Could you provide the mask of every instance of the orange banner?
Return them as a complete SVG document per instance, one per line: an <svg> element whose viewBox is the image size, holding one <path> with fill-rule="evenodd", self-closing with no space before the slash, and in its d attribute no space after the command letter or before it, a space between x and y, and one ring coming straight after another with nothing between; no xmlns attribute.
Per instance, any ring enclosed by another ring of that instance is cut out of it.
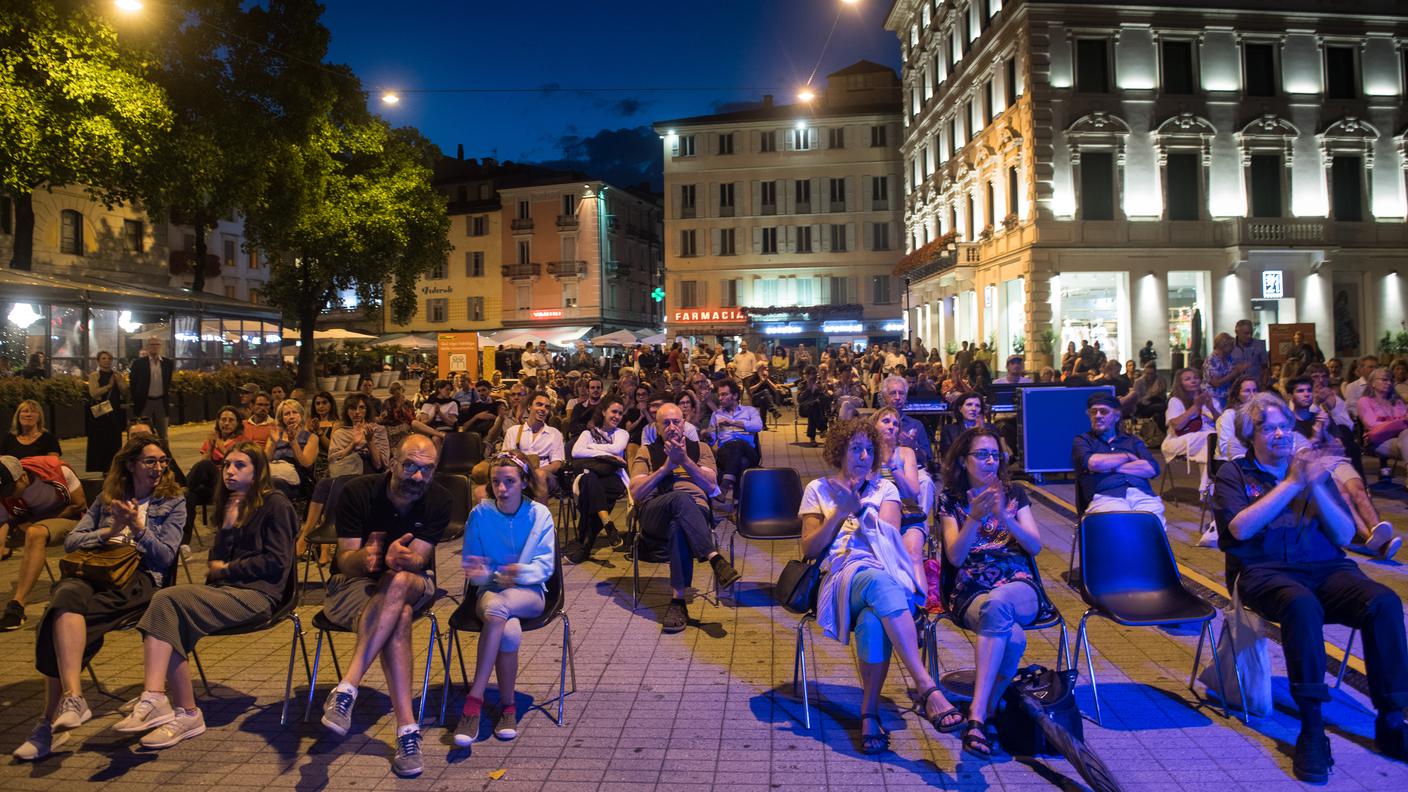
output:
<svg viewBox="0 0 1408 792"><path fill-rule="evenodd" d="M438 335L438 369L440 378L448 378L451 372L468 371L472 380L478 379L480 367L477 333L443 333Z"/></svg>

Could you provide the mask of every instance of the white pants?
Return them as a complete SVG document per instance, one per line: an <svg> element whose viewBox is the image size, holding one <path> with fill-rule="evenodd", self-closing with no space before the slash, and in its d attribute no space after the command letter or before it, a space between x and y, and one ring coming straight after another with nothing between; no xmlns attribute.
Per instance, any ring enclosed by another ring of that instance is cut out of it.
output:
<svg viewBox="0 0 1408 792"><path fill-rule="evenodd" d="M1107 494L1095 494L1086 509L1086 513L1094 513L1124 511L1134 511L1151 513L1159 519L1160 523L1166 525L1164 513L1165 509L1163 501L1156 495L1152 495L1131 487L1126 489L1122 496Z"/></svg>
<svg viewBox="0 0 1408 792"><path fill-rule="evenodd" d="M1200 477L1199 492L1207 489L1209 483L1208 474L1208 441L1211 431L1200 431L1182 435L1176 435L1171 432L1166 436L1161 445L1161 450L1165 458L1165 464L1171 464L1174 459L1182 456L1190 466L1195 463L1199 470Z"/></svg>

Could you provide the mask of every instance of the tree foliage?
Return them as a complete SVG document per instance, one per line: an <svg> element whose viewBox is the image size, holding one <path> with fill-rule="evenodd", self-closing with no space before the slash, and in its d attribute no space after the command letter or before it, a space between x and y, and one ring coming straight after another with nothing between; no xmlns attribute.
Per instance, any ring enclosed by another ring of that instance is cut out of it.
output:
<svg viewBox="0 0 1408 792"><path fill-rule="evenodd" d="M0 190L14 198L17 206L16 240L11 266L28 269L32 258L32 192L41 186L83 184L96 199L110 205L134 197L140 174L152 159L161 137L171 128L172 116L165 92L151 80L152 60L137 49L123 45L113 27L94 11L93 4L76 0L8 0L0 6L0 165Z"/></svg>

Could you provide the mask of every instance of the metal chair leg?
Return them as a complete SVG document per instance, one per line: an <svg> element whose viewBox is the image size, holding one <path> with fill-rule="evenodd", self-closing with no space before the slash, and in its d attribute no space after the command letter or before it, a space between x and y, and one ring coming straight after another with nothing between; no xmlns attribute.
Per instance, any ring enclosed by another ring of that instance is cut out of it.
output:
<svg viewBox="0 0 1408 792"><path fill-rule="evenodd" d="M632 538L632 584L633 612L639 609L640 605L640 561L639 557L641 544L639 526L637 526Z"/></svg>
<svg viewBox="0 0 1408 792"><path fill-rule="evenodd" d="M427 647L427 656L423 676L423 682L421 695L417 713L417 726L421 725L424 721L424 713L429 687L429 677L434 657L438 650L438 621L433 613L427 613L430 624L430 632L429 643Z"/></svg>
<svg viewBox="0 0 1408 792"><path fill-rule="evenodd" d="M575 651L571 639L570 624L567 615L564 611L561 616L565 624L565 634L567 638L567 653L568 665L571 682L571 692L576 693L577 681L575 671Z"/></svg>
<svg viewBox="0 0 1408 792"><path fill-rule="evenodd" d="M1343 650L1343 656L1336 676L1335 689L1341 688L1352 650L1357 632L1357 628L1352 628Z"/></svg>
<svg viewBox="0 0 1408 792"><path fill-rule="evenodd" d="M316 691L316 686L320 665L323 643L326 632L320 629L317 634L312 670L310 677L307 699L305 706L304 721L306 722L311 712L311 708Z"/></svg>
<svg viewBox="0 0 1408 792"><path fill-rule="evenodd" d="M442 687L442 699L439 720L442 724L446 722L447 707L450 696L451 678L451 663L457 642L458 632L452 625L444 642L446 646L446 651L444 669L444 675Z"/></svg>
<svg viewBox="0 0 1408 792"><path fill-rule="evenodd" d="M1078 662L1081 646L1085 647L1087 669L1091 683L1096 712L1096 724L1103 726L1098 689L1098 682L1093 667L1093 647L1089 642L1087 630L1087 621L1092 613L1088 611L1082 618L1078 631L1076 657Z"/></svg>
<svg viewBox="0 0 1408 792"><path fill-rule="evenodd" d="M1065 665L1063 669L1068 670L1074 668L1071 656L1071 649L1068 631L1064 620L1061 620L1060 625L1061 634L1058 645L1058 659L1057 657L1058 670L1063 670L1060 663L1064 660Z"/></svg>
<svg viewBox="0 0 1408 792"><path fill-rule="evenodd" d="M103 685L96 674L90 661L85 667L96 690L102 695L113 700L122 701L121 697L113 693Z"/></svg>
<svg viewBox="0 0 1408 792"><path fill-rule="evenodd" d="M806 662L806 654L805 637L807 630L807 622L812 617L808 614L803 616L798 625L796 633L797 639L794 657L794 694L798 678L797 672L800 668L801 696L804 707L804 729L811 730L810 717L808 681Z"/></svg>
<svg viewBox="0 0 1408 792"><path fill-rule="evenodd" d="M303 640L303 633L300 619L296 613L290 613L290 619L293 625L293 633L290 643L289 661L286 679L284 698L281 712L280 723L281 727L287 725L292 693L292 679L297 649L299 645L303 646L305 665L307 661L306 646ZM311 668L307 668L310 685L310 692L313 688L313 676Z"/></svg>
<svg viewBox="0 0 1408 792"><path fill-rule="evenodd" d="M1222 674L1218 653L1217 639L1211 628L1213 619L1209 619L1203 624L1203 629L1200 633L1200 647L1202 642L1202 636L1206 634L1210 648L1213 666L1218 677L1220 690L1225 691L1226 687ZM1229 707L1227 697L1223 694L1223 718L1230 718ZM1196 674L1196 657L1192 674Z"/></svg>
<svg viewBox="0 0 1408 792"><path fill-rule="evenodd" d="M561 657L559 681L558 706L558 715L555 724L560 727L565 725L565 699L568 694L566 687L567 661L571 650L571 643L570 624L564 612L562 616L563 624L563 647ZM575 669L574 671L573 687L575 691Z"/></svg>
<svg viewBox="0 0 1408 792"><path fill-rule="evenodd" d="M195 665L203 685L204 690L207 697L213 697L211 689L199 658L197 652L193 649L190 654L190 659Z"/></svg>
<svg viewBox="0 0 1408 792"><path fill-rule="evenodd" d="M1199 638L1193 661L1193 668L1190 674L1188 685L1188 690L1196 696L1195 682L1198 668L1201 661L1201 657L1206 636L1208 631L1207 626L1210 621L1205 623L1200 631Z"/></svg>

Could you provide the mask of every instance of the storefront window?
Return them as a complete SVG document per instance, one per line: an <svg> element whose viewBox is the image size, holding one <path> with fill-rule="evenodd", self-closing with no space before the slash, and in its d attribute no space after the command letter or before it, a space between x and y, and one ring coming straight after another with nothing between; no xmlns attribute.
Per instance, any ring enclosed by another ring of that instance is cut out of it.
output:
<svg viewBox="0 0 1408 792"><path fill-rule="evenodd" d="M45 330L47 326L42 305L18 302L14 303L0 303L0 353L10 361L12 370L17 372L25 367L34 352L45 352Z"/></svg>
<svg viewBox="0 0 1408 792"><path fill-rule="evenodd" d="M1000 340L1003 345L1002 354L1004 358L1013 354L1024 354L1029 341L1025 337L1025 299L1024 278L1018 278L1004 283L1004 296L1003 313L1005 317L1006 329L1005 336Z"/></svg>
<svg viewBox="0 0 1408 792"><path fill-rule="evenodd" d="M1128 277L1126 273L1074 273L1062 272L1059 279L1060 284L1059 295L1060 349L1064 350L1068 342L1074 342L1079 350L1083 342L1098 343L1110 359L1127 357L1121 344L1127 336L1128 311L1120 308L1128 305Z"/></svg>
<svg viewBox="0 0 1408 792"><path fill-rule="evenodd" d="M84 359L82 323L83 319L83 309L77 306L63 305L50 305L49 310L51 373L84 376L88 367Z"/></svg>
<svg viewBox="0 0 1408 792"><path fill-rule="evenodd" d="M1201 329L1204 340L1208 335L1209 315L1207 301L1209 290L1210 273L1205 271L1176 271L1168 273L1168 335L1171 354L1188 353L1192 339L1194 311L1199 311L1203 325ZM1201 351L1194 350L1193 358L1202 358ZM1204 341L1204 348L1209 345Z"/></svg>

